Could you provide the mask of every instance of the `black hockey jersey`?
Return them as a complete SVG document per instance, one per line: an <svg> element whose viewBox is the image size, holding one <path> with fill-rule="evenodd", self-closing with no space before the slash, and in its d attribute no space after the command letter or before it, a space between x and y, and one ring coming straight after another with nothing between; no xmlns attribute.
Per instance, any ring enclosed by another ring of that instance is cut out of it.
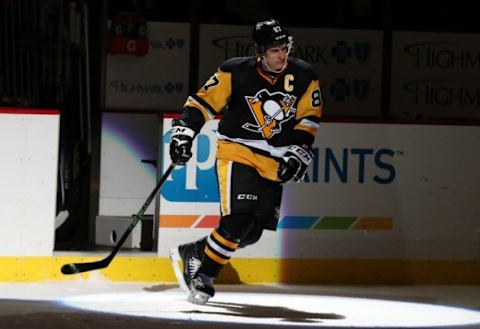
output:
<svg viewBox="0 0 480 329"><path fill-rule="evenodd" d="M219 124L218 137L217 158L239 162L256 168L260 175L271 180L277 180L278 159L282 157L289 145L311 145L317 130L322 110L322 100L318 80L313 69L308 63L296 58L288 58L288 64L282 73L271 76L261 69L255 57L240 57L225 61L215 74L211 76L196 94L189 97L185 103L183 119L198 132L205 121L213 118L218 114L222 114Z"/></svg>

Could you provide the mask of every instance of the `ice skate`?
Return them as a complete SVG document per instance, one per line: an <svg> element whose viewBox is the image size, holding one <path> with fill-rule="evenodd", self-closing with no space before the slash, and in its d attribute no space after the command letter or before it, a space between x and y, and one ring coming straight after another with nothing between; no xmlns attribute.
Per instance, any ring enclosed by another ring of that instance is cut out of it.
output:
<svg viewBox="0 0 480 329"><path fill-rule="evenodd" d="M190 296L191 293L190 284L192 280L195 276L201 264L200 255L198 248L196 243L187 243L189 244L184 244L170 250L170 257L173 269L178 282L181 288Z"/></svg>
<svg viewBox="0 0 480 329"><path fill-rule="evenodd" d="M210 277L200 272L197 276L191 279L189 287L190 289L190 293L188 299L188 301L194 304L201 305L206 304L210 298L214 297L215 291L213 285L213 279Z"/></svg>

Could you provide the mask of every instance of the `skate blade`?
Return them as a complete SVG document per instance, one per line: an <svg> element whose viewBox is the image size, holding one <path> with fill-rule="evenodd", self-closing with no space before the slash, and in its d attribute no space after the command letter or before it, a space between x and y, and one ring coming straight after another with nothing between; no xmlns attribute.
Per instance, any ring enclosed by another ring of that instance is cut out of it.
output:
<svg viewBox="0 0 480 329"><path fill-rule="evenodd" d="M175 275L177 279L177 281L181 289L189 296L191 295L191 291L187 285L183 275L183 271L180 268L179 263L182 263L178 250L178 248L173 248L169 250L169 252L170 258L173 270Z"/></svg>
<svg viewBox="0 0 480 329"><path fill-rule="evenodd" d="M198 292L192 291L191 292L188 297L188 301L193 304L199 305L203 305L206 304L211 296L202 292Z"/></svg>

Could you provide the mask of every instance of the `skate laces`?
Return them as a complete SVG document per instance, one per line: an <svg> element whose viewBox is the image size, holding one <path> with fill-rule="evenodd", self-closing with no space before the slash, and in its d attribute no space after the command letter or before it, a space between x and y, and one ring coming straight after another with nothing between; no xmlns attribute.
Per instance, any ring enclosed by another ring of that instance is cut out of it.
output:
<svg viewBox="0 0 480 329"><path fill-rule="evenodd" d="M192 279L200 267L201 265L201 261L198 259L194 257L190 257L187 261L187 273Z"/></svg>

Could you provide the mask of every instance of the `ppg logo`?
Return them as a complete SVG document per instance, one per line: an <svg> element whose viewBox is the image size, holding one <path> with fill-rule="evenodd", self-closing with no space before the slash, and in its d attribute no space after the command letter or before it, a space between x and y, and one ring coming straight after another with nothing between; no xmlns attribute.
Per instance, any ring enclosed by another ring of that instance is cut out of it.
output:
<svg viewBox="0 0 480 329"><path fill-rule="evenodd" d="M193 156L186 165L175 168L171 175L162 188L162 196L167 200L173 202L196 202L217 203L219 199L217 180L215 171L216 133L218 122L217 120L210 120L205 124L200 133L195 139L193 143L192 150ZM163 153L164 163L170 164L169 148L171 120L164 120L165 130L163 137Z"/></svg>

